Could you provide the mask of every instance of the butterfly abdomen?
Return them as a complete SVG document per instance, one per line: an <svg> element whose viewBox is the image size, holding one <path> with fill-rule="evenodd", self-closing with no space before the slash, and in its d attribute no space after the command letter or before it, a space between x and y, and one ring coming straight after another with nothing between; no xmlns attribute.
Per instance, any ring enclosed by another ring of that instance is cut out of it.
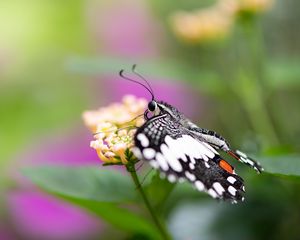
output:
<svg viewBox="0 0 300 240"><path fill-rule="evenodd" d="M188 129L191 131L191 132L204 141L210 144L215 147L215 148L220 149L226 152L230 150L230 147L228 142L221 136L217 133L213 131L197 127L196 127Z"/></svg>

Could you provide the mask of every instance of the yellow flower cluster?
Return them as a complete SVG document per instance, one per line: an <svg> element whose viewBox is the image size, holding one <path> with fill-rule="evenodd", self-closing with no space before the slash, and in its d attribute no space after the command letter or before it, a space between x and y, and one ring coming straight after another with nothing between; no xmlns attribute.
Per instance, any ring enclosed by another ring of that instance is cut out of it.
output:
<svg viewBox="0 0 300 240"><path fill-rule="evenodd" d="M101 108L95 111L87 111L83 113L83 118L86 126L94 133L95 140L90 142L90 146L96 150L99 157L104 163L121 164L127 164L127 158L126 154L133 146L133 137L137 127L141 126L144 122L144 120L142 116L147 106L147 100L142 98L137 98L131 95L125 95L123 98L121 103L113 103L106 107Z"/></svg>
<svg viewBox="0 0 300 240"><path fill-rule="evenodd" d="M201 42L208 42L222 39L227 36L230 32L235 20L236 16L243 12L250 12L254 13L258 12L262 12L268 9L272 4L274 0L219 0L213 5L209 7L200 9L190 12L184 11L180 11L175 13L170 17L171 25L172 29L177 36L185 41L194 43Z"/></svg>
<svg viewBox="0 0 300 240"><path fill-rule="evenodd" d="M171 21L173 29L176 35L184 40L192 42L209 41L222 38L227 35L231 27L233 20L225 14L218 8L211 7L206 9L202 9L194 12L177 12L171 17Z"/></svg>
<svg viewBox="0 0 300 240"><path fill-rule="evenodd" d="M240 0L239 9L239 11L245 11L255 13L264 12L272 7L274 0Z"/></svg>

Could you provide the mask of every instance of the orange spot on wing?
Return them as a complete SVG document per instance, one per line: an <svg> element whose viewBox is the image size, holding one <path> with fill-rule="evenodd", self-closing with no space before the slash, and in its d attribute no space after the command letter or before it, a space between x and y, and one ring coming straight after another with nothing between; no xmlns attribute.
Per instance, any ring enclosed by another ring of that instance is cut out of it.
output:
<svg viewBox="0 0 300 240"><path fill-rule="evenodd" d="M232 174L233 173L233 169L229 163L222 159L221 161L220 159L219 165L221 168L228 172Z"/></svg>

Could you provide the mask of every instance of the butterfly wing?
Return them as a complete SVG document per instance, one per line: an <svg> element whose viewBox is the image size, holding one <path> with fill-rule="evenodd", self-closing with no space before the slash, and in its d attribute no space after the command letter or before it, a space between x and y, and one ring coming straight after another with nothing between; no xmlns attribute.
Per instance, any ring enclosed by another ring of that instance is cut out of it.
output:
<svg viewBox="0 0 300 240"><path fill-rule="evenodd" d="M216 148L226 152L228 154L239 161L249 166L255 170L258 172L256 173L260 173L264 170L263 169L259 162L256 161L249 157L244 153L238 150L235 150L235 151L231 149L228 143L223 137L216 133L216 132L197 127L197 126L188 120L187 121L188 131L196 138L200 139L199 140L207 143L210 144Z"/></svg>
<svg viewBox="0 0 300 240"><path fill-rule="evenodd" d="M137 130L134 140L135 144L134 153L137 158L148 161L155 168L160 170L167 177L169 181L174 182L177 180L184 179L192 183L198 190L207 192L210 195L215 198L234 201L243 200L244 187L242 178L235 174L232 166L222 159L218 152L208 144L192 136L187 129L183 127L180 123L173 121L168 114L153 117Z"/></svg>
<svg viewBox="0 0 300 240"><path fill-rule="evenodd" d="M239 161L245 164L254 169L257 173L262 173L260 172L264 171L264 170L260 163L247 156L247 155L239 150L237 150L233 151L231 150L227 152L227 153Z"/></svg>

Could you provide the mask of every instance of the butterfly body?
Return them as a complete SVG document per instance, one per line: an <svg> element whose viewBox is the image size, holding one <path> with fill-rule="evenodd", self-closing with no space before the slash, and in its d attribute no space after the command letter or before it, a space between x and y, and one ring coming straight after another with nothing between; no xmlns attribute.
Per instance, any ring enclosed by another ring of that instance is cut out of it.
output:
<svg viewBox="0 0 300 240"><path fill-rule="evenodd" d="M214 198L228 200L232 202L236 202L244 199L243 194L245 190L242 178L236 174L233 167L225 160L220 155L217 150L223 151L240 161L249 165L259 172L262 170L259 164L253 160L249 158L243 153L239 151L233 151L226 140L216 132L198 127L173 106L167 103L153 100L148 104L148 109L144 112L146 122L138 129L134 137L135 147L133 151L137 158L148 161L151 166L159 170L169 181L174 182L178 180L186 180L190 182L200 191L204 191ZM152 116L148 117L148 112L152 112Z"/></svg>

